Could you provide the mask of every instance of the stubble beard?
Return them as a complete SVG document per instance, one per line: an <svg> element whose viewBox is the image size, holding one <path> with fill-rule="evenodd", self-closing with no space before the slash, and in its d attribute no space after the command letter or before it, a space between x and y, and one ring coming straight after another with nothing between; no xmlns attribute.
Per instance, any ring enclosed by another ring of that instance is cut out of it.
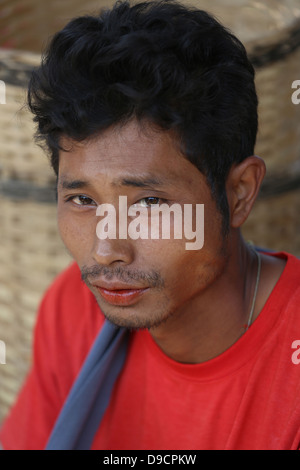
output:
<svg viewBox="0 0 300 470"><path fill-rule="evenodd" d="M161 298L152 306L147 306L148 313L145 313L145 309L143 307L133 306L110 306L104 305L104 302L99 297L99 293L98 295L93 292L95 296L98 306L106 319L118 327L127 329L131 331L137 331L139 330L156 328L166 323L175 313L175 309L171 310L166 295ZM161 293L162 288L157 288Z"/></svg>

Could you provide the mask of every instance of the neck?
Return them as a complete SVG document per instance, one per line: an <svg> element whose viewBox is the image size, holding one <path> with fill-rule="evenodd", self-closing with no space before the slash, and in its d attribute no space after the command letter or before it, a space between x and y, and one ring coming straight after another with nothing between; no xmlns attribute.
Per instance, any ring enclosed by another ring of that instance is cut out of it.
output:
<svg viewBox="0 0 300 470"><path fill-rule="evenodd" d="M253 250L241 240L237 249L230 251L230 255L222 273L216 281L196 297L191 300L177 311L163 324L149 331L158 345L167 355L178 362L189 363L197 363L204 362L217 356L227 349L238 340L245 330L244 326L248 323L257 277L257 258ZM254 308L254 318L258 315Z"/></svg>

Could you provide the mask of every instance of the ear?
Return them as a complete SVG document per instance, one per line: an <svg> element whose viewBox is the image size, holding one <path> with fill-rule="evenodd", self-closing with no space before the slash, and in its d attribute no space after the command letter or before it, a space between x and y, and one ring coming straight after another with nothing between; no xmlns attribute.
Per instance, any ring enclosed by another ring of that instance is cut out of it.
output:
<svg viewBox="0 0 300 470"><path fill-rule="evenodd" d="M262 182L266 172L266 167L264 161L259 157L254 155L247 158L240 163L232 167L229 173L226 184L227 196L229 205L230 213L231 227L236 228L240 227L246 220L252 208L258 194Z"/></svg>

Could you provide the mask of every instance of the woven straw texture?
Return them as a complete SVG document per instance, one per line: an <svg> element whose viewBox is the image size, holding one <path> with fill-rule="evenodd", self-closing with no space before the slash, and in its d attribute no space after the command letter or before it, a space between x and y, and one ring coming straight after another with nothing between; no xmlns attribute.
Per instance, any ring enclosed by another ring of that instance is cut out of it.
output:
<svg viewBox="0 0 300 470"><path fill-rule="evenodd" d="M33 141L34 130L30 116L23 106L27 80L31 69L39 63L41 51L48 37L63 26L68 19L82 13L99 10L101 6L112 5L111 1L88 1L83 4L82 0L40 2L36 0L8 1L0 1L1 14L0 19L0 79L6 82L6 104L0 104L0 201L1 223L0 266L0 339L6 343L6 364L0 364L0 422L13 402L30 365L32 334L37 308L43 293L52 279L71 261L57 233L54 191L54 178L46 157ZM238 0L186 1L212 12L235 32L246 45L257 71L256 81L260 104L260 128L256 152L267 162L268 176L255 207L244 228L244 236L259 245L278 250L288 250L300 256L300 229L299 222L300 200L300 126L300 106L295 106L291 101L291 83L300 78L300 12L296 0L262 2Z"/></svg>

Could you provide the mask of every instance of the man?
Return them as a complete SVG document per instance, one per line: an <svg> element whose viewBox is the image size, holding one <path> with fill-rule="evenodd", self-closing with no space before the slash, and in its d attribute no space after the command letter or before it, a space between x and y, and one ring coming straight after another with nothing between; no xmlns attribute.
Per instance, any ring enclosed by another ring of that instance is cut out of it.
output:
<svg viewBox="0 0 300 470"><path fill-rule="evenodd" d="M204 11L192 10L170 0L132 5L122 1L99 16L74 19L53 38L41 66L33 75L29 89L29 104L38 125L38 138L46 143L57 177L58 223L61 236L75 262L55 280L42 301L35 331L34 364L16 404L3 426L0 437L4 449L74 448L119 449L298 449L300 440L300 369L292 359L294 342L299 331L300 261L286 253L259 253L242 240L240 229L252 209L265 173L264 161L254 154L257 125L257 100L254 83L254 70L240 41ZM188 249L186 232L176 238L175 213L169 212L172 231L169 238L142 236L142 229L154 225L154 211L174 205L183 211L189 206L192 226L202 227L205 242L197 249ZM117 325L122 338L112 342L112 359L123 347L123 339L127 338L124 357L98 372L105 325ZM128 230L135 210L141 215L134 234ZM199 224L197 208L204 206L204 223ZM107 214L109 206L115 208L116 224ZM93 362L88 354L97 337L93 352L98 359ZM109 382L112 388L102 399L101 391ZM120 196L127 204L120 210ZM100 419L99 407L105 408Z"/></svg>

